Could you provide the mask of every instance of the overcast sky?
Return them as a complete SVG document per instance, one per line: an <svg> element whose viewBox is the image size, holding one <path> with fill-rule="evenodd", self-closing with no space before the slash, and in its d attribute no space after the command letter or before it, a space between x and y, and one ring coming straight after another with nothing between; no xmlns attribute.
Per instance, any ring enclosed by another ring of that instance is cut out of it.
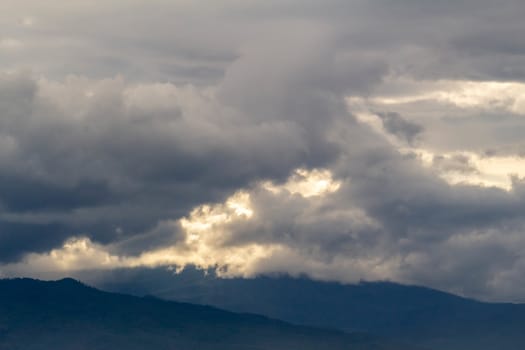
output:
<svg viewBox="0 0 525 350"><path fill-rule="evenodd" d="M188 264L203 268L216 267L222 276L252 276L276 273L305 274L315 279L346 282L386 280L423 285L488 300L525 301L525 195L525 4L518 0L251 0L107 0L103 1L29 0L3 0L0 4L0 272L2 276L52 276L81 275L83 271L131 268L181 268Z"/></svg>

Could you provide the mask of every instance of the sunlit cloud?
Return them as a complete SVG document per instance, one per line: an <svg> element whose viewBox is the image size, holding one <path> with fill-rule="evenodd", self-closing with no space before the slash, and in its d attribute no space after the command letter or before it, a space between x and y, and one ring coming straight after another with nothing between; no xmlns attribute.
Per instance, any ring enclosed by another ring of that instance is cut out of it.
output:
<svg viewBox="0 0 525 350"><path fill-rule="evenodd" d="M192 210L189 215L178 220L165 221L163 226L172 227L173 232L180 226L185 237L172 245L144 252L137 256L120 255L113 252L112 245L106 246L94 242L86 236L78 236L70 239L61 247L44 254L28 254L22 262L5 266L1 269L4 275L19 274L37 274L55 271L62 272L83 270L146 267L161 267L193 265L203 269L216 268L219 276L252 276L261 272L261 266L271 266L270 261L280 255L286 256L292 253L291 248L281 244L272 242L260 243L250 242L232 245L227 243L232 234L231 225L250 221L257 215L251 203L250 191L245 190L234 193L222 203L200 205ZM277 195L285 191L290 195L298 194L306 198L325 195L336 191L341 185L333 180L330 171L322 169L296 169L285 184L277 185L266 182L259 185L259 189ZM303 268L301 272L308 271Z"/></svg>
<svg viewBox="0 0 525 350"><path fill-rule="evenodd" d="M292 194L298 194L306 198L314 196L318 196L335 192L340 188L341 184L340 182L334 180L330 171L325 169L315 169L311 170L305 169L297 169L287 181L283 184L277 185L271 182L265 182L262 184L264 188L275 193L279 193L283 191L286 191Z"/></svg>
<svg viewBox="0 0 525 350"><path fill-rule="evenodd" d="M417 81L406 78L389 78L375 95L367 98L356 96L348 97L347 102L351 105L385 106L393 107L405 105L413 105L426 102L434 102L450 105L461 109L487 111L492 110L503 110L517 114L525 114L525 84L520 82L490 81L450 80L426 81Z"/></svg>
<svg viewBox="0 0 525 350"><path fill-rule="evenodd" d="M455 151L445 152L426 147L425 140L421 140L415 145L408 144L386 129L383 121L376 111L389 110L395 110L402 105L402 110L412 115L420 115L424 118L427 114L425 109L421 110L419 103L428 103L447 104L470 113L489 112L504 111L520 115L525 113L523 101L525 94L525 84L516 82L452 81L418 82L407 79L400 79L391 82L397 89L393 87L382 87L387 93L382 96L377 96L369 98L355 97L348 97L346 101L350 112L354 114L359 122L365 125L383 138L395 149L402 154L409 155L415 155L424 167L435 170L437 175L452 185L470 185L484 187L496 187L510 191L513 185L512 177L525 177L525 158L517 155L487 155L461 149ZM436 159L447 161L452 160L460 156L474 171L465 171L451 167L436 167Z"/></svg>
<svg viewBox="0 0 525 350"><path fill-rule="evenodd" d="M438 156L448 160L458 156L464 157L469 163L475 171L466 172L452 169L435 169L441 177L451 184L466 184L487 187L497 187L508 191L512 190L513 184L513 177L525 178L525 159L520 157L505 156L495 157L485 157L475 153L469 152L462 152L438 154L422 149L412 149L409 151L417 154L423 165L429 168L433 168L435 164L434 159Z"/></svg>

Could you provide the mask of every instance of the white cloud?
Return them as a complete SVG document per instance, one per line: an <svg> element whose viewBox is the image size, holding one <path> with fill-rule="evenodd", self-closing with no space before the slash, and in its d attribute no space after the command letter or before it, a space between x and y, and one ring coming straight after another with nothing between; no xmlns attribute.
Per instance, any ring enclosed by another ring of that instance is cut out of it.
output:
<svg viewBox="0 0 525 350"><path fill-rule="evenodd" d="M334 180L330 171L317 169L310 170L304 169L296 169L291 177L287 181L287 182L281 185L276 185L271 182L264 182L263 187L273 192L278 193L282 191L286 191L292 194L298 194L304 197L308 197L324 195L324 194L336 192L341 186L340 182Z"/></svg>

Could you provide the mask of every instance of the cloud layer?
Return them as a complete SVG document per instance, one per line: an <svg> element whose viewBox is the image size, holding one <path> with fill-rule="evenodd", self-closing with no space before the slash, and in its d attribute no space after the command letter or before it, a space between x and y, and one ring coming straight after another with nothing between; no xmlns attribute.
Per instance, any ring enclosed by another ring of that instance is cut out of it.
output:
<svg viewBox="0 0 525 350"><path fill-rule="evenodd" d="M0 19L4 31L0 37L0 270L5 275L72 274L79 270L197 265L203 268L217 267L221 274L249 276L267 273L307 274L317 279L349 281L385 279L426 285L486 299L525 300L525 290L516 283L524 275L525 171L523 135L525 128L523 95L525 54L521 21L525 8L519 1L441 1L258 1L247 3L223 0L208 4L192 1L93 1L87 4L51 0L45 3L28 0L7 3Z"/></svg>

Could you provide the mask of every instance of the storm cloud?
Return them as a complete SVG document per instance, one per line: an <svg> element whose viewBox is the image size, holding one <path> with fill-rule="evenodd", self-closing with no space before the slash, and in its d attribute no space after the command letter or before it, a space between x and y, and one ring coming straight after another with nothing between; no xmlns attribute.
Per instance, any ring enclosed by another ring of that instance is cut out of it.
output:
<svg viewBox="0 0 525 350"><path fill-rule="evenodd" d="M270 273L306 274L314 278L350 282L362 280L392 280L426 285L486 299L525 300L525 290L514 283L524 275L525 171L522 137L525 128L523 96L525 88L522 18L525 8L519 1L507 0L497 4L487 1L258 1L247 3L223 0L208 4L185 1L94 1L84 4L53 0L43 2L7 0L0 22L5 30L0 37L0 269L4 275L75 274L84 270L195 265L201 268L217 268L220 274L248 276Z"/></svg>

